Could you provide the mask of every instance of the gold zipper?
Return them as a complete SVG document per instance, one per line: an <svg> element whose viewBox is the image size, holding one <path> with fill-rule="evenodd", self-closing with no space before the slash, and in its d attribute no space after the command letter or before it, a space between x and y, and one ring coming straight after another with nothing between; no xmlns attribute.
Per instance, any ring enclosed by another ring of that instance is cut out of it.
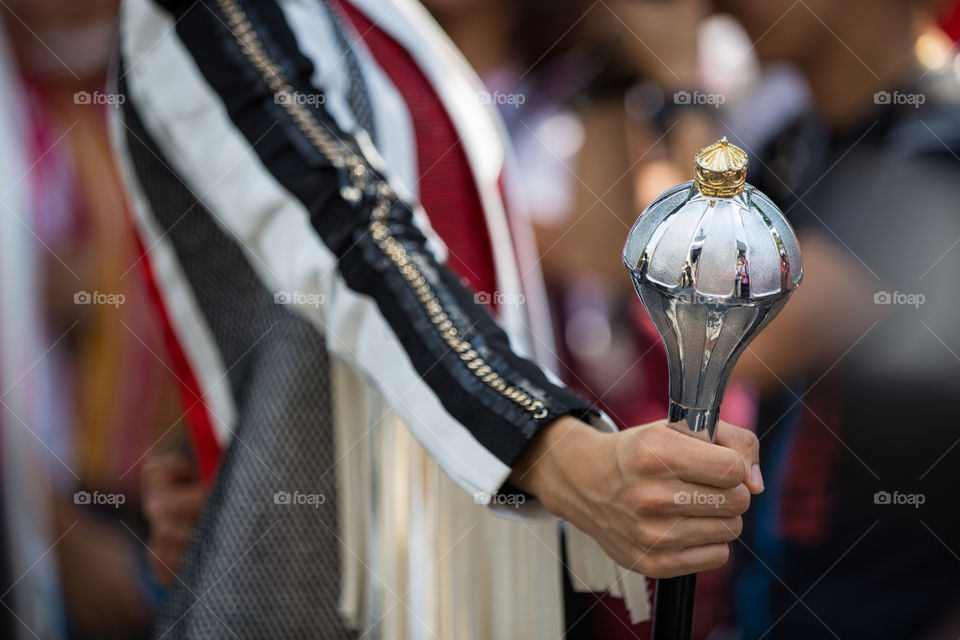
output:
<svg viewBox="0 0 960 640"><path fill-rule="evenodd" d="M373 178L363 159L344 142L333 138L318 121L313 113L296 99L294 88L289 83L280 67L267 54L253 26L236 0L217 0L232 33L248 59L261 74L264 80L293 121L307 137L334 166L340 169L348 168L351 184L341 186L341 196L356 204L365 193L376 197L372 220L368 227L377 246L395 265L420 302L434 327L450 350L454 351L476 377L505 397L532 413L534 419L543 419L550 413L541 400L534 399L527 393L507 383L504 378L482 359L469 341L459 337L457 328L444 310L435 293L416 264L408 258L403 246L392 234L385 222L390 212L390 202L395 196L388 184Z"/></svg>

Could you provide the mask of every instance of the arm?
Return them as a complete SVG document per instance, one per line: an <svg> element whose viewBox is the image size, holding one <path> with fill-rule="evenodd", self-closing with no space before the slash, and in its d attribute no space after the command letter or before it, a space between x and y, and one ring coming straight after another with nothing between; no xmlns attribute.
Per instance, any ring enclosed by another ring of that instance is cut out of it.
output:
<svg viewBox="0 0 960 640"><path fill-rule="evenodd" d="M352 203L339 195L344 171L331 165L316 138L323 135L356 151L358 147L318 101L294 112L276 96L269 79L238 43L231 20L218 2L167 4L172 14L147 1L127 4L125 49L128 116L142 120L146 133L174 171L230 236L236 238L268 290L306 292L323 303L296 308L324 334L331 352L371 380L441 466L470 494L496 492L530 437L558 416L591 414L588 402L549 381L539 368L512 352L507 338L482 305L438 259L407 202L393 196L382 219L374 220L372 201ZM302 54L278 4L256 3L244 33L256 33L261 55L284 72L284 84L303 95L323 96L312 85L312 63ZM140 137L127 133L127 147L143 156ZM159 193L146 205L153 209L172 206ZM380 168L364 164L367 171L379 173Z"/></svg>
<svg viewBox="0 0 960 640"><path fill-rule="evenodd" d="M654 438L676 439L663 426L596 439L597 432L580 420L592 413L589 403L551 382L534 364L516 355L494 320L437 258L410 205L392 195L377 214L377 198L353 202L341 196L344 175L320 150L334 141L357 147L317 99L302 111L276 99L272 82L282 72L282 85L306 95L321 96L312 83L312 63L302 55L276 3L167 2L168 14L148 0L134 0L127 4L124 56L129 62L127 112L142 118L148 135L220 224L239 240L254 267L272 291L310 292L323 296L324 303L299 309L327 338L331 351L372 380L444 470L468 492L496 492L522 456L526 458L514 481L542 500L555 514L567 517L600 540L629 567L643 566L625 545L615 548L613 539L632 538L645 523L628 515L634 508L637 483L645 477L658 494L649 512L669 514L666 521L698 515L699 507L665 502L676 478L674 454L703 454L717 463L710 472L686 475L711 493L720 485L745 493L743 455L721 447L700 451L692 439L677 440L676 452L662 455L651 449L667 467L636 451ZM697 534L676 539L678 547L721 544L735 536L738 528L712 525L707 532L684 520ZM256 23L221 7L255 7ZM618 510L623 518L598 524L593 519ZM652 572L679 570L667 562L650 566ZM744 500L731 498L731 513L745 507ZM380 174L380 167L364 164L364 170ZM646 543L655 542L653 530L644 533ZM148 207L165 207L159 196Z"/></svg>

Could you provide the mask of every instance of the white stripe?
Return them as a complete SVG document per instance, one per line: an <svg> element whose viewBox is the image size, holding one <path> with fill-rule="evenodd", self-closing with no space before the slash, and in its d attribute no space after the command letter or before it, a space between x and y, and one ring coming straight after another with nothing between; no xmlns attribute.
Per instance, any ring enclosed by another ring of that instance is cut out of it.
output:
<svg viewBox="0 0 960 640"><path fill-rule="evenodd" d="M483 447L470 432L449 415L431 389L422 380L373 301L350 290L339 276L334 255L324 246L311 226L307 210L268 173L241 133L234 127L216 93L207 85L188 52L171 27L171 18L147 0L130 0L124 16L128 59L140 61L128 71L129 92L159 148L195 193L205 194L204 205L215 214L218 224L239 240L254 270L270 290L322 294L326 301L323 305L297 308L314 324L325 331L331 352L377 385L389 403L443 469L467 492L496 491L509 475L510 469Z"/></svg>
<svg viewBox="0 0 960 640"><path fill-rule="evenodd" d="M522 290L512 236L498 182L504 167L506 133L495 107L480 100L486 93L485 87L453 44L420 3L403 0L348 0L408 51L427 78L454 124L477 187L493 253L497 291L503 300L521 300ZM534 353L524 303L499 304L501 323L511 340L511 345L517 353L530 357Z"/></svg>

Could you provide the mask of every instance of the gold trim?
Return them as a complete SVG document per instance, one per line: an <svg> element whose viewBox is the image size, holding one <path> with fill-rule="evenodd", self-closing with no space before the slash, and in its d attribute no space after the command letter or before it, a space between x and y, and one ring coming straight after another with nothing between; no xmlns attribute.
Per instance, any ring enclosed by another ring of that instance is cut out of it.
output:
<svg viewBox="0 0 960 640"><path fill-rule="evenodd" d="M384 182L375 185L376 203L374 207L373 219L368 228L378 247L393 263L417 297L438 333L450 349L455 352L475 376L500 394L533 414L534 419L543 419L550 413L541 400L536 400L527 393L507 384L503 377L484 361L469 342L459 337L457 329L444 310L435 293L416 264L408 257L402 244L393 236L385 222L388 216L393 192ZM268 56L253 27L243 10L235 0L216 0L227 19L228 27L249 60L261 74L267 84L275 93L277 103L282 105L293 121L316 147L338 168L349 167L351 183L340 190L348 200L358 203L369 186L372 172L367 170L362 159L342 141L332 139L330 134L317 120L314 114L295 98L294 91L279 66Z"/></svg>

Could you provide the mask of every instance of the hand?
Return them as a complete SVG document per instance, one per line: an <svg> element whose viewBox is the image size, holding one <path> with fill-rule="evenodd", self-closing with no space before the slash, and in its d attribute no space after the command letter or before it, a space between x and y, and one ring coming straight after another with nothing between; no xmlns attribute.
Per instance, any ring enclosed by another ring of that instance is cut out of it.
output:
<svg viewBox="0 0 960 640"><path fill-rule="evenodd" d="M613 434L600 432L568 416L551 424L527 446L509 481L536 496L548 510L570 522L595 539L609 556L622 566L652 578L672 577L719 567L729 558L729 545L743 530L741 516L749 507L750 495L764 490L758 464L758 441L751 432L720 422L715 445L672 430L664 420Z"/></svg>
<svg viewBox="0 0 960 640"><path fill-rule="evenodd" d="M185 456L176 453L146 459L142 478L143 508L149 524L148 544L155 577L163 586L169 586L175 577L206 496L206 490L193 465Z"/></svg>

